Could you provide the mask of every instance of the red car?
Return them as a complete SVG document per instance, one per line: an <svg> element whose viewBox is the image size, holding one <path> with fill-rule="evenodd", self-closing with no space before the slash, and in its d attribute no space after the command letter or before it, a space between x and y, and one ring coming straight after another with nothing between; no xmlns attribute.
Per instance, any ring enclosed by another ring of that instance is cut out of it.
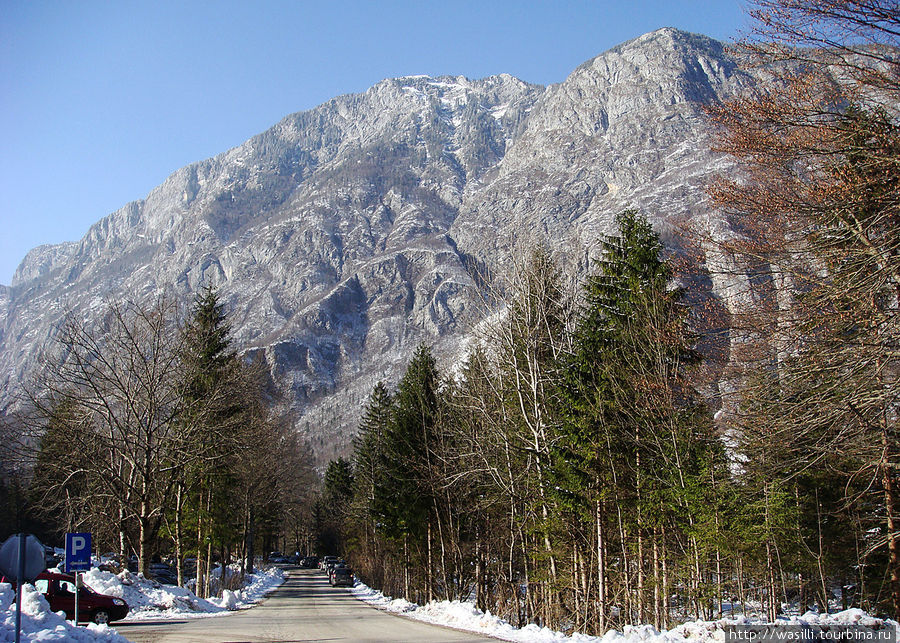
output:
<svg viewBox="0 0 900 643"><path fill-rule="evenodd" d="M127 615L129 608L126 602L122 599L97 593L86 586L82 586L79 593L79 622L91 622L102 624L122 619ZM34 583L35 588L44 595L48 602L53 612L64 611L68 620L74 618L75 604L75 576L49 571L45 571L38 576Z"/></svg>

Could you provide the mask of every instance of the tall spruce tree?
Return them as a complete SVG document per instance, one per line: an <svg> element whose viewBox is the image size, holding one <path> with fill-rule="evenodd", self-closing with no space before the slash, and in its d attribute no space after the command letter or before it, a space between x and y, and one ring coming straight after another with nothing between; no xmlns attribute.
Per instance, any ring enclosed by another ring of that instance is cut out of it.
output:
<svg viewBox="0 0 900 643"><path fill-rule="evenodd" d="M184 328L184 376L186 380L185 443L184 448L195 456L184 469L176 491L175 508L175 542L179 583L183 580L184 531L186 515L192 532L196 534L196 548L198 564L197 590L202 596L207 581L212 543L219 542L232 535L236 507L228 493L234 485L235 474L230 468L239 445L240 435L236 428L236 421L245 409L239 363L229 341L230 328L217 289L209 283L195 298L190 318Z"/></svg>
<svg viewBox="0 0 900 643"><path fill-rule="evenodd" d="M350 505L353 498L355 485L353 469L351 462L342 457L328 463L324 478L323 499L329 510L329 516L326 528L333 532L334 549L340 553L346 555L345 541L347 532L347 518L350 513Z"/></svg>
<svg viewBox="0 0 900 643"><path fill-rule="evenodd" d="M351 508L354 533L350 536L353 546L352 551L346 553L352 556L357 573L368 582L382 586L384 579L385 563L379 555L377 525L374 505L376 484L379 479L385 435L393 416L393 399L383 382L379 381L373 389L360 421L358 433L353 442L354 493Z"/></svg>
<svg viewBox="0 0 900 643"><path fill-rule="evenodd" d="M433 503L431 468L432 449L439 411L438 374L435 361L428 346L422 345L417 350L409 364L397 390L392 421L386 428L374 492L373 506L387 536L403 542L404 576L403 590L408 600L410 596L409 572L414 547L422 545L426 547Z"/></svg>
<svg viewBox="0 0 900 643"><path fill-rule="evenodd" d="M658 558L650 555L666 545L665 532L676 526L689 531L696 520L697 502L692 502L701 478L710 479L703 465L716 459L702 450L715 448L709 416L699 403L686 375L698 358L691 347L694 339L686 324L687 308L681 303L682 291L670 287L672 271L661 256L663 247L648 221L633 210L617 216L619 235L602 239L602 257L596 262L596 273L587 280L564 389L566 420L555 463L561 482L558 486L571 507L593 518L598 603L597 626L600 631L610 625L609 603L614 583L626 600L620 617L633 623L653 619L662 627L668 611L663 603L669 589L652 585L659 582ZM695 536L688 536L695 565L701 555ZM615 579L610 572L613 568L624 571ZM699 577L691 588L697 595Z"/></svg>

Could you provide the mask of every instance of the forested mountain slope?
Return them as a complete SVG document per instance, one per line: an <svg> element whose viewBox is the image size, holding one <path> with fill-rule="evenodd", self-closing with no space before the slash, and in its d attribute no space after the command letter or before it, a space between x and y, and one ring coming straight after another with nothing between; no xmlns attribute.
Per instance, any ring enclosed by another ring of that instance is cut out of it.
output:
<svg viewBox="0 0 900 643"><path fill-rule="evenodd" d="M22 262L9 289L0 289L0 408L9 405L67 310L90 318L103 309L104 298L149 300L165 292L187 301L204 283L217 283L232 318L235 345L251 356L260 356L300 417L298 425L323 459L344 448L352 436L362 404L376 380L396 381L416 346L427 341L447 360L456 358L460 342L485 313L479 291L481 273L502 274L512 255L525 244L542 239L578 267L596 252L598 234L610 231L614 215L631 206L639 209L656 225L672 250L690 258L696 283L727 308L743 306L749 279L699 241L705 234L726 235L733 224L712 208L704 191L706 180L730 168L725 157L710 150L715 131L703 112L704 105L725 100L754 85L758 80L740 70L719 41L665 28L620 45L579 66L563 83L543 88L503 74L475 81L460 77L408 77L384 80L362 94L340 96L314 109L292 115L237 148L178 170L144 199L129 204L96 223L79 242L34 248ZM687 253L672 229L692 229L699 253Z"/></svg>

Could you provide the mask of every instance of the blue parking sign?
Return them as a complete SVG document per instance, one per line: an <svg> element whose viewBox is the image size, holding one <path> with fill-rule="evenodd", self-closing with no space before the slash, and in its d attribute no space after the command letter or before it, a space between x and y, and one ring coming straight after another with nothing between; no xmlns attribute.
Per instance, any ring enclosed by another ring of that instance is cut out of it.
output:
<svg viewBox="0 0 900 643"><path fill-rule="evenodd" d="M89 571L91 562L91 533L67 533L65 540L65 573Z"/></svg>

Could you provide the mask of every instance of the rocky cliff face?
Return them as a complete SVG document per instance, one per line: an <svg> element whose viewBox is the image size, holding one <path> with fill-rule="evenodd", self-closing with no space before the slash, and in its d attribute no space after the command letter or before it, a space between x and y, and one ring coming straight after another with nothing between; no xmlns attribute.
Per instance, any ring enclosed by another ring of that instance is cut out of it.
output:
<svg viewBox="0 0 900 643"><path fill-rule="evenodd" d="M17 271L11 288L0 291L0 405L8 403L66 310L100 311L105 297L151 298L164 291L185 298L209 281L218 284L231 312L235 342L249 354L262 357L301 416L300 427L322 458L344 448L351 437L362 405L376 380L396 381L417 344L427 341L449 356L482 313L472 268L477 263L500 269L523 237L544 238L563 253L589 255L599 232L610 232L612 217L626 207L639 207L664 233L675 224L727 231L728 223L708 207L703 181L727 168L727 162L709 150L712 132L701 111L704 104L727 99L756 81L738 70L719 42L666 28L624 44L580 66L563 83L544 88L504 75L474 81L461 77L407 77L382 81L363 94L338 97L310 111L289 116L268 131L219 156L179 170L147 196L98 221L79 242L32 250ZM723 284L706 266L722 258L698 256L695 260L697 277L730 306L734 278Z"/></svg>

